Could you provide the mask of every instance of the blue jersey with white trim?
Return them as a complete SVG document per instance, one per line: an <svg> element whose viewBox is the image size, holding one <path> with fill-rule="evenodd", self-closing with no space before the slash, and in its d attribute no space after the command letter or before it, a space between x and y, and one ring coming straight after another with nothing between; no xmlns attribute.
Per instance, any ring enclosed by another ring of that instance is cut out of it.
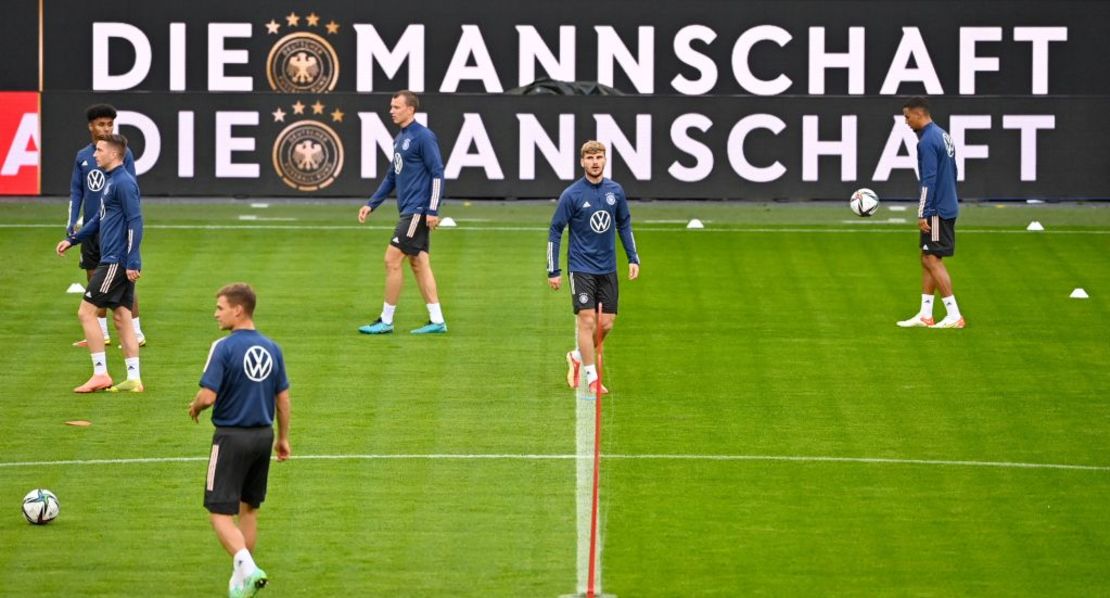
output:
<svg viewBox="0 0 1110 598"><path fill-rule="evenodd" d="M254 329L233 330L229 335L212 343L199 386L217 393L212 414L212 424L222 427L257 427L272 426L276 407L276 396L290 387L287 376L282 351L277 344Z"/></svg>
<svg viewBox="0 0 1110 598"><path fill-rule="evenodd" d="M102 170L97 167L94 156L95 145L91 143L77 152L72 173L70 189L71 191L69 217L66 230L67 235L73 234L74 229L83 212L83 222L89 222L100 209L100 200L107 178ZM133 176L137 176L132 152L129 146L125 152L123 167Z"/></svg>
<svg viewBox="0 0 1110 598"><path fill-rule="evenodd" d="M398 210L402 216L416 214L437 215L444 189L444 169L436 135L418 122L414 121L400 131L394 141L394 151L391 168L367 204L373 209L377 209L393 189L397 189Z"/></svg>
<svg viewBox="0 0 1110 598"><path fill-rule="evenodd" d="M547 249L547 270L549 277L560 275L559 254L563 231L569 224L568 265L569 271L595 274L608 274L616 271L615 232L619 232L629 263L639 263L631 222L631 217L626 197L621 185L605 177L596 184L583 177L569 186L561 195L550 225Z"/></svg>
<svg viewBox="0 0 1110 598"><path fill-rule="evenodd" d="M143 233L143 220L140 208L140 194L136 178L122 164L107 173L99 204L99 210L90 221L86 221L78 233L67 238L73 245L89 240L99 232L100 252L100 264L124 264L127 270L141 270L141 258L140 249Z"/></svg>
<svg viewBox="0 0 1110 598"><path fill-rule="evenodd" d="M956 186L957 178L957 167L955 159L955 147L949 134L931 121L918 133L919 139L917 146L918 169L920 180L918 218L926 218L937 214L944 219L953 219L958 216L959 210Z"/></svg>

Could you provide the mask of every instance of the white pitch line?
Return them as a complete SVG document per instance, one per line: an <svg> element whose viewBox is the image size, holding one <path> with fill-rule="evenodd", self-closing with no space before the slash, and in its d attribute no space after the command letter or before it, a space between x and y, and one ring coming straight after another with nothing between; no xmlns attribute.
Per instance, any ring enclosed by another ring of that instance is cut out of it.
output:
<svg viewBox="0 0 1110 598"><path fill-rule="evenodd" d="M188 230L337 230L394 230L394 226L354 225L252 225L248 224L228 225L180 225L152 224L143 226L147 229ZM809 233L826 234L857 233L872 234L912 234L915 229L862 227L858 228L796 228L711 228L699 229L699 233ZM487 227L467 227L459 229L446 229L461 232L547 232L549 227L503 226L491 226ZM1038 235L1053 234L1076 235L1110 235L1110 229L1099 229L1095 230L1053 230L1039 231ZM960 234L1030 234L1024 229L960 229ZM635 229L639 232L689 233L685 227L641 227ZM0 228L58 228L58 224L0 224Z"/></svg>
<svg viewBox="0 0 1110 598"><path fill-rule="evenodd" d="M750 462L841 463L854 464L917 465L975 467L1013 469L1044 469L1057 470L1110 471L1110 466L1001 461L858 457L766 455L630 454L604 454L602 459L619 460ZM293 456L292 460L459 460L566 461L579 459L573 454L469 454L433 453L429 454L360 454L338 455L309 455ZM0 468L48 466L138 464L185 462L206 462L208 457L165 457L40 461L0 462ZM591 454L582 458L593 459Z"/></svg>

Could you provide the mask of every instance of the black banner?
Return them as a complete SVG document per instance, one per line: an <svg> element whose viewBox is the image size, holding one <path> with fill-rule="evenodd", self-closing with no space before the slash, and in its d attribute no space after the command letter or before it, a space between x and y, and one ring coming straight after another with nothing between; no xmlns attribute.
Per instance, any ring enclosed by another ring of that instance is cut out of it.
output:
<svg viewBox="0 0 1110 598"><path fill-rule="evenodd" d="M916 136L902 123L898 98L804 97L620 97L486 96L481 95L424 95L422 110L431 129L437 133L446 167L447 197L555 197L573 179L581 176L577 151L583 141L596 137L608 145L612 177L623 184L631 197L756 199L847 198L856 187L872 187L883 197L913 197L916 193L913 152ZM121 111L116 123L132 142L145 195L227 195L368 196L389 167L391 141L396 132L387 115L389 94L210 94L132 93L102 94L55 92L43 96L44 193L66 194L74 152L89 141L82 110L93 101L111 101ZM1104 98L950 98L935 99L934 117L953 135L962 177L961 196L968 198L1106 198L1110 187L1106 158L1110 153L1110 118Z"/></svg>
<svg viewBox="0 0 1110 598"><path fill-rule="evenodd" d="M3 13L0 19L0 54L4 66L0 70L0 91L39 91L39 0L6 0L3 4Z"/></svg>
<svg viewBox="0 0 1110 598"><path fill-rule="evenodd" d="M401 6L351 0L318 0L314 2L229 2L222 0L99 3L73 0L52 0L45 2L45 90L142 91L266 91L270 90L379 92L407 88L428 93L497 93L547 75L560 80L597 80L629 93L671 95L736 94L769 95L1055 95L1110 94L1110 79L1104 66L1106 30L1110 24L1110 3L1083 1L968 2L964 1L755 1L693 0L644 3L638 0L531 2L415 0Z"/></svg>

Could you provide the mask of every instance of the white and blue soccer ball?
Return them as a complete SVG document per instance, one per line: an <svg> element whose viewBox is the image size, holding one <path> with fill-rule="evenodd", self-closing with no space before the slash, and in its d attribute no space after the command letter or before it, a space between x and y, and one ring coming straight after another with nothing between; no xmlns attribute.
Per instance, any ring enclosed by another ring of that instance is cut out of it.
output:
<svg viewBox="0 0 1110 598"><path fill-rule="evenodd" d="M22 508L23 515L29 523L36 525L44 525L55 519L59 515L60 505L57 496L49 490L43 489L36 489L29 492L23 499Z"/></svg>
<svg viewBox="0 0 1110 598"><path fill-rule="evenodd" d="M862 188L855 191L852 195L849 204L849 206L853 213L861 217L870 217L878 210L879 204L879 200L876 193L870 189L866 188Z"/></svg>

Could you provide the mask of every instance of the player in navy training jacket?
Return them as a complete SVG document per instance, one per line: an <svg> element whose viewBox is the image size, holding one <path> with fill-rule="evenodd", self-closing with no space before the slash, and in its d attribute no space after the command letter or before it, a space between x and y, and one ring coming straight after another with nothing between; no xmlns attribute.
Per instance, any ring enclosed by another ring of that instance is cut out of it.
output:
<svg viewBox="0 0 1110 598"><path fill-rule="evenodd" d="M615 246L618 231L629 263L629 280L637 279L639 272L639 259L632 230L630 213L623 188L617 183L603 176L606 160L606 148L601 142L590 140L581 147L580 162L585 172L584 177L571 184L561 195L550 225L547 247L547 271L549 286L556 291L561 287L561 271L559 265L559 251L563 231L569 224L568 264L572 306L577 318L577 348L566 354L568 366L567 382L573 389L578 387L580 366L585 369L589 396L596 396L598 385L594 343L596 327L600 324L603 339L612 329L618 309L618 282ZM603 304L599 323L595 312L598 303ZM609 392L602 386L601 393Z"/></svg>
<svg viewBox="0 0 1110 598"><path fill-rule="evenodd" d="M964 328L965 324L953 293L951 279L942 258L955 255L955 226L959 211L956 186L957 174L954 143L948 133L933 122L928 101L921 97L914 97L904 103L902 110L906 122L919 136L917 147L918 171L920 179L918 221L922 271L922 293L920 311L910 318L896 323L899 327ZM933 318L934 294L939 291L947 311L946 317L937 323Z"/></svg>
<svg viewBox="0 0 1110 598"><path fill-rule="evenodd" d="M131 320L131 309L134 299L135 282L141 277L141 260L140 249L143 233L143 222L137 181L122 165L127 146L126 137L116 134L104 137L97 141L94 159L106 175L99 212L76 233L59 242L56 249L59 256L71 247L99 236L100 246L99 262L86 290L78 314L85 333L94 368L93 375L85 384L74 389L78 394L102 390L140 392L144 390L140 376L137 338ZM112 308L115 326L121 338L128 380L115 386L107 371L104 341L97 320L97 311L101 308Z"/></svg>
<svg viewBox="0 0 1110 598"><path fill-rule="evenodd" d="M367 204L359 209L358 220L363 224L369 216L396 187L400 218L385 254L386 279L383 308L379 318L370 324L360 327L359 332L366 334L387 334L393 332L393 319L403 282L402 264L408 258L429 314L429 321L423 326L413 330L412 334L447 333L447 327L444 320L429 256L429 234L439 223L438 211L444 190L444 169L437 138L432 131L415 120L415 114L419 107L419 99L412 91L403 90L394 94L390 104L390 115L393 122L402 128L395 139L391 168Z"/></svg>

